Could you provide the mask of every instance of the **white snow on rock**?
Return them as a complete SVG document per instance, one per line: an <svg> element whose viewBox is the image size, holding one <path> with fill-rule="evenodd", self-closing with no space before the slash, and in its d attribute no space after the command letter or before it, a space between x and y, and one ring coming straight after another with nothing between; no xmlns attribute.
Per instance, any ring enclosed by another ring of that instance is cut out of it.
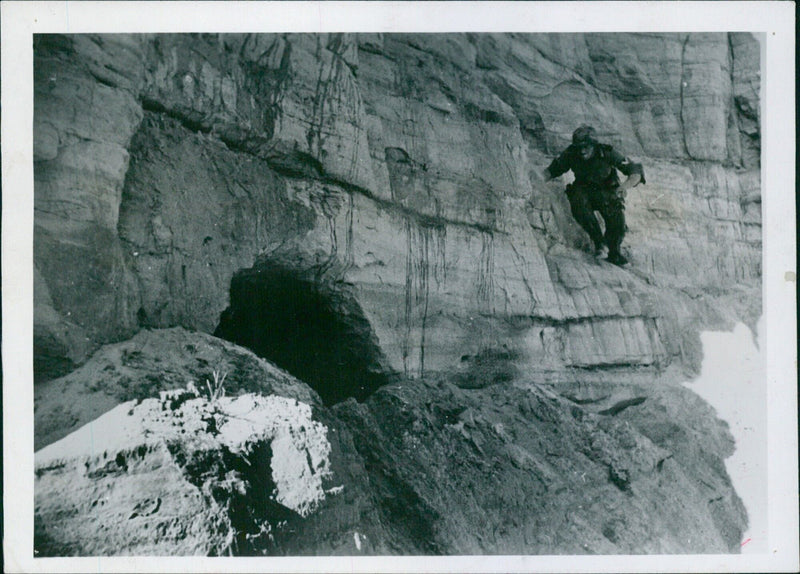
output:
<svg viewBox="0 0 800 574"><path fill-rule="evenodd" d="M70 459L91 459L104 454L130 450L139 446L179 440L194 448L201 449L223 445L233 452L247 454L248 446L258 441L269 441L272 451L272 479L276 486L275 500L305 517L326 497L321 481L331 474L329 457L331 448L327 438L327 427L311 418L311 406L293 399L273 395L265 396L249 394L236 397L223 397L212 403L192 390L162 391L160 398L146 399L137 405L135 401L124 403L58 441L35 453L36 468L45 468Z"/></svg>

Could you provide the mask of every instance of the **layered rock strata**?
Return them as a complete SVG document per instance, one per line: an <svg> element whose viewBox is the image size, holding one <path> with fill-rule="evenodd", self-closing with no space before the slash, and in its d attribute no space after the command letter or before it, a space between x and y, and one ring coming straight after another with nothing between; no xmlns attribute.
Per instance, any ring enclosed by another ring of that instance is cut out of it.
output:
<svg viewBox="0 0 800 574"><path fill-rule="evenodd" d="M125 339L143 327L182 326L213 333L230 301L231 282L237 273L276 267L332 290L346 289L380 343L380 368L412 376L453 367L462 356L510 345L526 368L541 368L557 379L564 369L621 365L661 366L678 363L688 373L697 372L698 328L723 327L740 318L751 324L760 313L760 191L758 163L758 43L748 35L597 35L41 36L36 43L36 349L38 378L49 378L82 363L99 344ZM574 125L592 122L605 140L644 162L649 180L627 198L631 271L597 265L579 252L588 241L569 215L561 181L544 185L536 174L567 142Z"/></svg>

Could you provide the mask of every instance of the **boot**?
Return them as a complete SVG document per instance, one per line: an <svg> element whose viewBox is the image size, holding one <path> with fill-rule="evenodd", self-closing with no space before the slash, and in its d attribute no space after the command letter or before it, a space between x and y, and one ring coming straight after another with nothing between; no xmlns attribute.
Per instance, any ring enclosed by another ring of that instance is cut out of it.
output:
<svg viewBox="0 0 800 574"><path fill-rule="evenodd" d="M607 261L618 266L623 266L629 262L619 251L610 251L607 258Z"/></svg>
<svg viewBox="0 0 800 574"><path fill-rule="evenodd" d="M598 257L603 254L602 253L604 248L604 243L603 239L598 239L600 240L594 240L594 257Z"/></svg>

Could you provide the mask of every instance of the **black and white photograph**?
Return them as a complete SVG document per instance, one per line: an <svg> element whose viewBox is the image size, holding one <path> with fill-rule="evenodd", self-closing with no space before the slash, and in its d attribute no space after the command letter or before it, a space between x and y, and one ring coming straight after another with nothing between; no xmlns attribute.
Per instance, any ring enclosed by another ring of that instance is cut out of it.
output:
<svg viewBox="0 0 800 574"><path fill-rule="evenodd" d="M798 568L794 78L793 3L308 2L166 3L3 3L3 350L5 566L9 572L94 571L506 571L792 571Z"/></svg>

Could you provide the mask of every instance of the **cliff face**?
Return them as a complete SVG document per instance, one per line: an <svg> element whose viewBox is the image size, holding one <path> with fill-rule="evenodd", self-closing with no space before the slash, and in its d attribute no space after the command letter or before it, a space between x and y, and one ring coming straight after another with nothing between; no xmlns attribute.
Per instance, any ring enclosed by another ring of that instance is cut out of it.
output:
<svg viewBox="0 0 800 574"><path fill-rule="evenodd" d="M536 543L536 520L526 517L510 532L502 517L512 501L475 496L470 510L453 511L444 489L458 493L474 487L453 482L451 464L488 465L494 448L508 464L499 476L524 492L538 487L527 481L544 453L526 442L540 421L527 401L553 401L552 423L572 437L554 451L582 453L538 472L560 478L584 464L617 494L611 454L587 455L583 437L611 435L608 454L634 449L632 466L675 460L688 490L725 507L704 507L695 550L736 549L743 517L721 464L731 442L699 403L671 384L699 372L701 330L730 327L738 319L753 325L761 311L759 44L748 34L464 35L267 35L39 36L35 44L35 373L37 381L37 449L131 397L84 384L113 347L97 348L161 329L183 326L243 345L295 376L321 396L314 408L353 435L374 506L383 510L371 536L374 551L480 552L577 552L584 522L604 536L587 551L690 551L668 541L677 515L648 531L643 517L624 535L605 536L594 518L579 519ZM596 126L602 139L644 164L648 183L627 193L629 267L621 269L585 254L589 241L570 215L562 181L543 183L540 172L569 142L570 133L583 122ZM665 499L647 485L625 515L653 512ZM79 383L93 408L77 409L58 403L57 393ZM427 527L428 536L388 542L387 531L405 521ZM700 491L697 464L715 460L714 497ZM635 426L635 438L624 439L601 425L620 416ZM489 508L499 508L491 533L466 534ZM420 460L402 436L407 422L428 451ZM314 552L313 536L283 543L285 551ZM459 413L478 408L483 424L466 421L448 438ZM415 510L413 518L392 515L390 498ZM162 379L162 388L182 387L187 370ZM565 502L542 486L541 500L557 509ZM475 479L476 489L492 483L491 473ZM148 370L128 373L136 387ZM696 436L697 445L684 445L676 436Z"/></svg>

